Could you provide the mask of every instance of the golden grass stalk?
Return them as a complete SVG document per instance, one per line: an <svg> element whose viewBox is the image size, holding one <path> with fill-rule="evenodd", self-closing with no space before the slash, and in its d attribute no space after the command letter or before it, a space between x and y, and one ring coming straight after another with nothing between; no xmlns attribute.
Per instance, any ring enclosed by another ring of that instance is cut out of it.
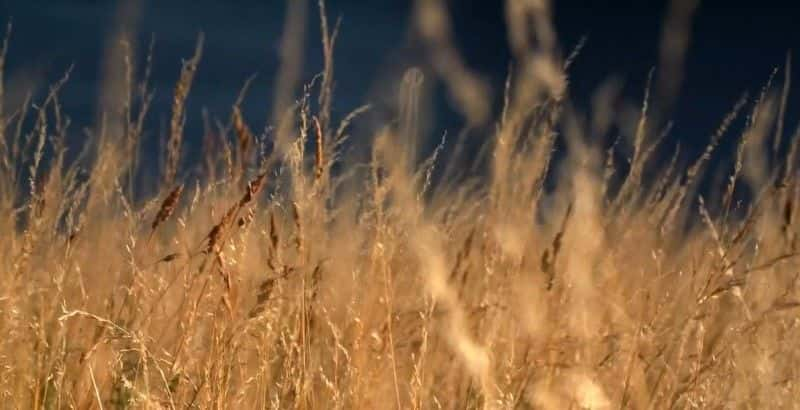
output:
<svg viewBox="0 0 800 410"><path fill-rule="evenodd" d="M170 121L170 130L167 142L167 155L164 182L167 185L171 185L174 181L179 168L179 163L181 155L183 135L183 130L186 119L185 106L186 100L189 94L202 54L204 39L204 35L201 33L198 38L193 58L183 62L179 78L173 94L172 113Z"/></svg>

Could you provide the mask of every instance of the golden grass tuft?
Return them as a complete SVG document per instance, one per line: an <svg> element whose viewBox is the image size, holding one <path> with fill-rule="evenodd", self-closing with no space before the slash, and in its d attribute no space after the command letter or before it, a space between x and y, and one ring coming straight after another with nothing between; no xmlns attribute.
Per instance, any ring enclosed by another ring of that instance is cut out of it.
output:
<svg viewBox="0 0 800 410"><path fill-rule="evenodd" d="M90 132L104 143L93 158L66 159L68 124L58 100L60 80L42 101L28 99L19 107L0 107L0 365L0 398L6 408L86 409L175 408L366 409L547 409L798 408L800 276L800 131L785 132L790 58L781 77L773 73L755 100L737 100L701 153L664 152L672 130L661 109L670 104L680 80L673 61L651 73L638 114L611 112L615 85L601 87L591 113L577 113L567 94L570 65L581 63L577 50L562 60L546 2L509 1L509 24L514 61L498 118L491 118L487 87L456 54L443 1L419 0L414 21L434 66L468 129L423 154L423 71L414 67L398 80L398 103L374 134L348 140L351 125L369 106L358 108L334 123L333 54L338 25L331 29L321 0L323 61L316 107L311 103L316 77L292 105L289 100L298 72L281 72L274 118L276 133L255 133L246 123L242 107L247 80L225 126L207 127L202 172L184 174L181 155L185 121L195 119L185 106L202 51L202 35L192 58L184 63L174 93L160 185L136 195L133 183L154 161L137 152L151 93L147 88L152 52L143 81L135 86L127 48L124 78L123 107L139 106L139 115L126 115L122 136L100 126ZM283 70L300 70L298 27L286 25ZM733 166L715 165L713 158L725 139L736 139ZM465 134L487 132L476 159L464 159ZM669 27L681 31L693 9L676 8ZM722 174L722 187L706 193L700 187L715 172ZM364 157L344 154L349 143L365 144ZM633 153L627 168L614 161L621 149ZM291 22L303 20L302 2L292 3ZM661 56L684 58L680 40ZM606 142L612 123L626 135ZM7 49L5 41L0 52L0 79ZM270 137L276 149L264 149Z"/></svg>

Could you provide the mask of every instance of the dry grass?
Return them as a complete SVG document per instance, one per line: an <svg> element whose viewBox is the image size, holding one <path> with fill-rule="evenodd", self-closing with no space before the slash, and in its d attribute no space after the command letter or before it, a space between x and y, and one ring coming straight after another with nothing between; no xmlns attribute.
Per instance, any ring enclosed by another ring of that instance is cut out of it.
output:
<svg viewBox="0 0 800 410"><path fill-rule="evenodd" d="M125 81L123 126L96 128L83 154L70 163L64 155L68 123L58 103L58 82L44 100L0 110L0 335L0 398L4 408L291 408L536 409L799 408L800 328L800 225L799 132L784 136L787 87L768 83L755 99L737 101L699 157L658 165L668 125L655 112L663 95L646 91L640 115L632 119L608 111L613 92L599 91L597 108L587 115L576 113L565 97L567 69L576 56L560 59L545 3L515 1L509 16L515 62L500 119L490 124L485 87L457 57L440 0L420 0L416 16L436 69L472 129L494 129L481 154L487 170L473 172L458 158L442 158L440 147L427 159L418 158L421 72L413 68L402 80L398 113L372 138L367 161L344 160L348 126L366 107L332 125L333 49L336 35L323 16L324 69L319 84L312 84L286 112L275 111L277 136L251 132L237 99L222 140L224 149L204 157L205 179L182 180L181 159L185 105L194 71L201 68L202 37L193 58L185 62L175 91L162 185L150 199L132 195L132 176L139 174L138 143L115 143L140 139L144 114L152 96L146 82ZM707 175L715 149L743 121L735 163L723 187L701 198L698 186ZM599 144L613 122L630 133L612 145ZM615 149L633 152L628 166L614 164ZM285 50L287 70L297 65L292 50ZM654 86L680 80L651 75ZM684 14L676 11L670 27L681 27ZM556 162L551 152L557 145L566 155ZM434 167L443 167L441 182L433 182ZM267 153L265 140L275 137L275 149ZM549 177L558 182L552 192L544 188ZM683 50L669 49L669 55L681 59Z"/></svg>

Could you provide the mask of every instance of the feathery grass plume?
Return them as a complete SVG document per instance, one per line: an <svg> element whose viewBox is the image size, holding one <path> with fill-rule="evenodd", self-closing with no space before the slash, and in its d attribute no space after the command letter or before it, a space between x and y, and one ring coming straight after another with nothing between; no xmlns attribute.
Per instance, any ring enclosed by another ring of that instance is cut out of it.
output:
<svg viewBox="0 0 800 410"><path fill-rule="evenodd" d="M250 160L251 160L253 146L255 142L255 137L245 121L241 106L248 91L252 83L255 79L257 75L253 74L247 79L241 89L232 109L231 116L231 123L237 139L238 149L236 155L238 167L238 171L237 178L241 177L245 173Z"/></svg>
<svg viewBox="0 0 800 410"><path fill-rule="evenodd" d="M633 148L634 149L633 156L630 161L630 169L625 178L613 205L614 212L618 212L621 204L627 204L631 202L632 190L640 187L642 173L647 159L644 154L645 150L644 145L648 129L647 123L650 101L651 85L654 72L652 68L648 74L641 110L634 137Z"/></svg>
<svg viewBox="0 0 800 410"><path fill-rule="evenodd" d="M184 184L179 184L173 188L173 189L164 199L151 225L150 239L152 237L158 227L172 215L176 209L184 189Z"/></svg>
<svg viewBox="0 0 800 410"><path fill-rule="evenodd" d="M727 218L731 212L737 183L745 164L745 156L748 145L752 143L754 138L759 136L759 130L763 131L765 121L759 121L759 116L762 112L762 108L765 103L766 98L777 70L773 70L754 103L751 111L747 118L745 128L737 146L734 168L728 179L728 183L722 199L722 205L724 212L723 218Z"/></svg>
<svg viewBox="0 0 800 410"><path fill-rule="evenodd" d="M249 128L245 122L240 108L237 105L232 112L232 123L237 137L239 153L242 159L242 166L244 166L244 160L248 155L252 146L253 139L253 135Z"/></svg>
<svg viewBox="0 0 800 410"><path fill-rule="evenodd" d="M315 169L314 176L315 182L318 182L322 177L325 170L324 136L320 122L315 116L313 119L316 133L315 134L316 138L315 143L316 150L315 151Z"/></svg>
<svg viewBox="0 0 800 410"><path fill-rule="evenodd" d="M232 272L226 265L225 260L221 252L217 252L215 256L215 265L217 272L220 276L224 284L225 292L221 297L221 301L231 318L233 319L235 314L235 306L237 293Z"/></svg>
<svg viewBox="0 0 800 410"><path fill-rule="evenodd" d="M266 182L267 173L265 172L258 175L250 181L248 182L245 193L239 202L239 206L242 207L256 199L262 190Z"/></svg>
<svg viewBox="0 0 800 410"><path fill-rule="evenodd" d="M153 35L150 40L146 57L144 72L136 90L137 96L139 100L139 105L136 120L132 125L133 129L129 131L132 137L141 138L144 128L146 116L150 109L151 104L154 97L154 92L151 88L150 83L152 72L154 48L155 48L155 35Z"/></svg>
<svg viewBox="0 0 800 410"><path fill-rule="evenodd" d="M262 173L248 183L245 192L239 201L230 206L218 223L207 233L204 239L206 244L201 252L207 255L212 253L216 255L220 253L225 240L229 237L230 229L234 227L234 222L238 220L240 211L246 206L254 200L263 188L266 180L266 173Z"/></svg>
<svg viewBox="0 0 800 410"><path fill-rule="evenodd" d="M269 240L271 248L274 251L278 249L280 245L280 237L278 232L277 223L275 217L275 212L276 211L270 212Z"/></svg>
<svg viewBox="0 0 800 410"><path fill-rule="evenodd" d="M245 211L245 215L242 216L238 219L237 224L240 228L244 228L248 226L252 223L255 218L255 208L251 207Z"/></svg>
<svg viewBox="0 0 800 410"><path fill-rule="evenodd" d="M253 318L258 316L265 311L266 304L269 300L275 286L276 278L269 278L265 280L258 286L256 303L254 307L252 308L248 314L248 317Z"/></svg>
<svg viewBox="0 0 800 410"><path fill-rule="evenodd" d="M669 193L665 192L665 197L661 200L669 206L665 212L662 221L665 227L674 226L676 216L679 210L683 208L684 202L689 194L696 189L695 185L701 176L705 165L711 158L711 156L732 124L746 104L748 97L747 93L744 93L724 118L714 133L712 134L711 139L700 156L695 160L693 164L686 169L685 173L679 182L679 186L673 189Z"/></svg>
<svg viewBox="0 0 800 410"><path fill-rule="evenodd" d="M299 204L295 201L292 201L291 205L292 213L292 218L294 222L295 232L295 247L298 254L302 254L304 241L303 228L303 224L301 218L301 212Z"/></svg>
<svg viewBox="0 0 800 410"><path fill-rule="evenodd" d="M41 95L10 92L16 81L6 81L0 116L0 233L0 292L0 399L12 408L228 408L367 409L389 407L418 409L793 408L800 394L797 313L800 306L800 180L800 128L783 136L791 110L787 59L781 90L769 80L754 100L737 99L696 155L688 156L682 139L673 150L668 118L659 116L679 90L663 89L683 61L663 61L686 46L687 22L694 0L676 0L665 28L659 65L645 101L629 101L613 78L596 92L586 113L569 88L577 50L563 59L551 20L552 5L544 0L508 0L506 8L512 54L501 107L493 110L489 92L456 54L444 0L419 0L415 17L431 67L464 119L465 130L428 135L422 128L428 100L419 70L409 66L403 82L387 98L390 118L370 117L371 127L350 127L369 106L341 111L334 96L333 51L338 26L328 27L325 3L320 2L324 68L301 90L294 90L305 71L302 62L307 1L289 2L272 122L262 134L248 128L243 101L254 76L247 79L226 119L187 116L185 104L196 59L184 62L171 113L179 130L190 120L205 126L204 158L173 159L174 172L133 193L131 183L152 180L148 167L114 168L125 146L93 143L113 135L112 113L124 106L126 127L138 144L148 144L143 114L152 97L149 53L143 78L136 82L134 44L109 42L130 58L120 83L131 93L100 108L108 113L84 144L71 136L58 81ZM184 210L181 162L200 169ZM136 246L172 222L176 225L164 247ZM733 170L716 158L731 137ZM741 134L730 136L744 110L749 111ZM343 155L363 144L365 157Z"/></svg>
<svg viewBox="0 0 800 410"><path fill-rule="evenodd" d="M554 287L556 273L555 268L555 263L561 249L563 237L566 230L567 224L572 213L572 203L567 208L559 230L554 237L551 246L542 254L540 267L542 271L546 276L546 289L550 290Z"/></svg>
<svg viewBox="0 0 800 410"><path fill-rule="evenodd" d="M194 54L190 59L183 62L179 78L174 91L167 148L166 166L164 176L164 185L172 185L179 170L182 146L183 134L183 130L186 119L186 100L188 96L202 55L204 40L204 36L201 32L198 36Z"/></svg>
<svg viewBox="0 0 800 410"><path fill-rule="evenodd" d="M203 254L216 254L220 252L222 245L230 227L236 219L236 217L241 206L238 202L229 208L217 224L213 226L204 239L206 245L203 250Z"/></svg>

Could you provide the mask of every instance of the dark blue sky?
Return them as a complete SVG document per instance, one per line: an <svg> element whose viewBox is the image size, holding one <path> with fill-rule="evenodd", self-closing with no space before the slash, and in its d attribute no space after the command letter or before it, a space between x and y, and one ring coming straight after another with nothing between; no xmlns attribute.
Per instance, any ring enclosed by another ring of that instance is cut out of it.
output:
<svg viewBox="0 0 800 410"><path fill-rule="evenodd" d="M156 35L154 81L158 92L153 114L154 125L168 117L172 90L179 71L181 58L191 56L197 32L205 32L206 49L190 99L188 126L190 132L200 125L200 107L205 107L221 118L226 118L239 87L252 72L260 74L247 100L245 113L257 129L268 115L286 2L262 0L144 0L138 27L141 50L152 34ZM782 65L787 51L800 47L800 12L788 2L765 0L757 2L702 0L692 26L692 38L686 62L685 80L674 116L679 137L702 144L743 90L757 91L775 66ZM75 63L74 75L64 91L63 104L78 128L91 124L94 117L103 52L108 34L113 32L117 2L102 0L1 0L0 22L13 18L14 29L8 61L7 81L25 85L25 78L41 85L56 79L70 63ZM626 94L639 100L648 69L657 63L659 39L667 1L598 1L557 0L554 19L563 49L569 49L585 34L589 39L571 74L572 94L579 106L588 101L592 91L612 74L626 80ZM394 73L412 64L426 65L414 36L409 33L409 0L328 0L329 15L343 18L337 50L335 114L341 115L377 95L388 73ZM501 0L454 0L450 2L457 42L469 66L490 80L498 94L509 59ZM306 79L320 70L321 62L315 1L310 1ZM455 128L459 119L443 107L441 98L437 100L435 131ZM798 101L795 94L790 100L789 112L797 111Z"/></svg>

